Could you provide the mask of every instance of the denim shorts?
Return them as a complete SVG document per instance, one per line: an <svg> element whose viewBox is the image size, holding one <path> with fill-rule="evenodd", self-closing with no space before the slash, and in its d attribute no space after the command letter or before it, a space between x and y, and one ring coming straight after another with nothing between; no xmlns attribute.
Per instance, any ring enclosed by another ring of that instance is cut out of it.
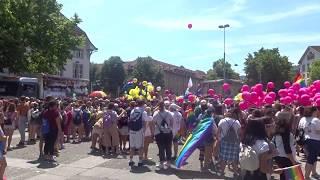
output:
<svg viewBox="0 0 320 180"><path fill-rule="evenodd" d="M317 161L317 157L320 153L320 141L312 139L307 139L305 145L306 148L308 152L307 157L307 163L309 164L313 164Z"/></svg>

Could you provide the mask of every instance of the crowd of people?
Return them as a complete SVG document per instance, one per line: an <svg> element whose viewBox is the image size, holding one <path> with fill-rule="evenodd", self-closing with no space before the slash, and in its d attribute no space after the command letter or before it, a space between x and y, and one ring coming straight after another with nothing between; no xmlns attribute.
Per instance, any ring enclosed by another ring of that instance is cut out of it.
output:
<svg viewBox="0 0 320 180"><path fill-rule="evenodd" d="M140 99L129 101L121 99L95 98L84 98L80 100L66 99L58 99L51 97L41 100L33 98L21 97L17 99L0 99L0 177L3 177L6 166L5 154L12 149L12 140L13 132L18 129L20 134L19 147L34 144L39 140L39 158L49 162L55 162L55 156L59 156L59 150L64 149L64 143L80 143L84 141L91 141L91 151L100 152L107 155L129 154L128 166L135 166L134 156L138 155L137 167L143 166L146 161L150 160L148 148L151 143L155 142L158 148L159 162L156 167L165 170L174 166L174 161L179 154L179 149L192 132L192 127L194 127L205 118L211 118L212 122L210 133L198 148L199 152L200 170L205 171L213 169L221 176L227 167L234 173L234 177L250 180L260 180L269 179L273 173L280 174L280 179L284 180L285 176L281 168L288 167L299 164L297 157L301 153L306 156L305 179L320 178L319 174L316 172L317 158L320 152L320 112L318 108L313 106L285 105L277 102L273 104L260 107L252 107L242 111L236 102L226 107L222 100L202 97L192 102L187 101L179 102L166 97L147 101ZM245 155L243 147L251 147L257 155L259 161L257 169L249 170L241 167ZM194 122L189 120L190 110L196 118ZM26 139L26 128L28 133L28 139Z"/></svg>

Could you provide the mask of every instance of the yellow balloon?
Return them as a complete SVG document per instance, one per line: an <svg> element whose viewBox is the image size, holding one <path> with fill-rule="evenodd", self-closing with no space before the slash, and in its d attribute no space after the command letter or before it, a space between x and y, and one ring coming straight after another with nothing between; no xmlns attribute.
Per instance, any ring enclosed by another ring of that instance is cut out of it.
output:
<svg viewBox="0 0 320 180"><path fill-rule="evenodd" d="M148 82L147 84L147 81L143 81L142 84L143 86L147 86Z"/></svg>
<svg viewBox="0 0 320 180"><path fill-rule="evenodd" d="M148 93L149 92L153 92L154 90L154 86L152 85L148 85L147 88Z"/></svg>

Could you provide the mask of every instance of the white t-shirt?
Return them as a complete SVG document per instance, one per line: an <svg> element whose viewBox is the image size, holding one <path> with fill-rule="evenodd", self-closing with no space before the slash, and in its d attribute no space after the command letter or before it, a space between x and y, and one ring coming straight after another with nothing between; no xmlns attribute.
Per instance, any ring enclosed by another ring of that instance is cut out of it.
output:
<svg viewBox="0 0 320 180"><path fill-rule="evenodd" d="M297 127L304 129L305 137L307 139L311 139L320 141L320 134L318 134L317 135L316 130L320 130L320 120L318 118L314 117L302 117L299 123L299 126Z"/></svg>
<svg viewBox="0 0 320 180"><path fill-rule="evenodd" d="M173 116L173 130L172 128L173 136L175 136L177 134L181 127L182 118L183 118L180 112L176 111L172 112L171 111L171 115Z"/></svg>
<svg viewBox="0 0 320 180"><path fill-rule="evenodd" d="M285 151L283 141L281 135L278 135L274 136L275 145L279 154L277 155L280 157L284 157L288 158L287 153ZM290 133L290 145L293 157L294 157L295 159L296 155L295 140L293 135L294 134Z"/></svg>
<svg viewBox="0 0 320 180"><path fill-rule="evenodd" d="M218 125L219 128L221 128L221 132L220 137L221 139L226 135L228 130L230 129L228 128L234 128L235 132L239 132L238 131L241 127L240 122L237 120L230 118L225 118L221 120L220 121Z"/></svg>
<svg viewBox="0 0 320 180"><path fill-rule="evenodd" d="M269 151L269 147L268 143L264 140L256 140L255 144L251 147L256 151L256 153L259 155L268 151Z"/></svg>
<svg viewBox="0 0 320 180"><path fill-rule="evenodd" d="M152 122L153 118L152 116L147 116L146 120L145 118L146 124L146 128L144 136L147 137L147 136L151 136L150 122Z"/></svg>

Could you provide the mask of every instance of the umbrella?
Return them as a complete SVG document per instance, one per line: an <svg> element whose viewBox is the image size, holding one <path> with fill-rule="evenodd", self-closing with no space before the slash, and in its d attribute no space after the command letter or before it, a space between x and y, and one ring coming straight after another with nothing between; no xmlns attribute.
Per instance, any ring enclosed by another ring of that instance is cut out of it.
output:
<svg viewBox="0 0 320 180"><path fill-rule="evenodd" d="M101 91L92 91L94 92L90 92L92 93L88 96L93 97L97 97L101 98L102 97L106 97L107 95L105 92Z"/></svg>

